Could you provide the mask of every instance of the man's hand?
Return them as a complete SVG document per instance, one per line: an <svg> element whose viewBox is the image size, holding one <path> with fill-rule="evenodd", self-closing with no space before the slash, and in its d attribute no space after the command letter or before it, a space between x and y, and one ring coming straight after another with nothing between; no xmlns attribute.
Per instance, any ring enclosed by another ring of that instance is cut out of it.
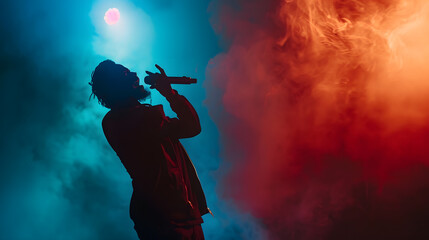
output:
<svg viewBox="0 0 429 240"><path fill-rule="evenodd" d="M171 87L171 84L168 82L166 73L165 73L164 69L159 66L160 65L155 64L155 67L161 72L159 73L154 73L147 71L145 72L150 76L155 75L159 75L161 76L156 76L156 80L155 84L150 87L151 89L155 89L154 88L160 92L160 94L167 98L168 97L174 94L174 92Z"/></svg>

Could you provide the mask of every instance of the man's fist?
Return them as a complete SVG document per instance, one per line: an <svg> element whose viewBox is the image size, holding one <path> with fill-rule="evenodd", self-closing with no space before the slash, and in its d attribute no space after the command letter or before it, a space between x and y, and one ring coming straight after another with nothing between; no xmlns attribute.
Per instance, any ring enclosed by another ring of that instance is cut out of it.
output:
<svg viewBox="0 0 429 240"><path fill-rule="evenodd" d="M159 66L160 65L155 64L155 67L161 72L159 73L153 73L149 71L146 71L146 72L150 77L154 77L156 80L156 82L149 88L153 89L155 89L154 88L160 92L160 94L164 96L165 97L167 97L173 94L174 94L174 92L171 87L171 84L168 82L166 73L165 73L164 69Z"/></svg>

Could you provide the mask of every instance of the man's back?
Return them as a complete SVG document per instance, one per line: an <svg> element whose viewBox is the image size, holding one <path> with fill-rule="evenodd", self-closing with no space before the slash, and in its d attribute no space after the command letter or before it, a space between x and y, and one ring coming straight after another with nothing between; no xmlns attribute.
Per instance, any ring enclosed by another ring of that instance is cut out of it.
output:
<svg viewBox="0 0 429 240"><path fill-rule="evenodd" d="M108 141L119 157L133 180L134 194L134 202L138 199L140 206L134 212L145 211L144 218L176 224L202 223L201 215L208 212L203 192L193 166L178 138L192 136L199 133L200 128L197 114L188 101L183 96L177 95L170 100L173 111L178 113L179 118L170 118L165 116L161 105L156 106L140 105L124 108L111 110L103 120L103 129Z"/></svg>

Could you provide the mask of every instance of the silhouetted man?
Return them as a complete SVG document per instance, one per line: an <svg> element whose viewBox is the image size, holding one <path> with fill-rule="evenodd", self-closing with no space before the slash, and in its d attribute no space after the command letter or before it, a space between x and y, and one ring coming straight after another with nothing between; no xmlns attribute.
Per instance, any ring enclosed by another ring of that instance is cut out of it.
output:
<svg viewBox="0 0 429 240"><path fill-rule="evenodd" d="M197 113L185 97L180 95L170 87L163 69L156 65L160 72L155 74L160 78L151 88L158 90L169 102L173 111L177 113L177 118L170 118L165 116L162 105L152 106L138 102L149 96L150 92L140 85L137 74L110 60L106 60L100 63L94 70L90 84L92 88L92 93L97 97L100 104L111 109L105 116L102 122L103 131L109 143L119 157L132 179L133 191L130 206L130 215L135 225L134 227L140 239L204 239L201 224L204 220L200 217L210 211L207 207L206 200L194 167L179 139L192 137L198 135L201 130L199 119ZM146 72L151 76L155 73Z"/></svg>

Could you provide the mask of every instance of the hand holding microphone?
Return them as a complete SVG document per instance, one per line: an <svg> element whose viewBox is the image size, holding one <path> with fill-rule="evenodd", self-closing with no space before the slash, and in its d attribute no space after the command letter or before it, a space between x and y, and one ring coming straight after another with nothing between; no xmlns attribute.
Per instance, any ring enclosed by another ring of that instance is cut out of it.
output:
<svg viewBox="0 0 429 240"><path fill-rule="evenodd" d="M151 85L150 89L157 88L157 85L170 84L187 84L196 83L198 79L190 78L185 76L181 77L170 77L166 75L164 70L158 65L156 63L156 69L157 67L160 72L161 73L153 73L149 71L145 72L149 75L144 78L144 82L149 85Z"/></svg>

